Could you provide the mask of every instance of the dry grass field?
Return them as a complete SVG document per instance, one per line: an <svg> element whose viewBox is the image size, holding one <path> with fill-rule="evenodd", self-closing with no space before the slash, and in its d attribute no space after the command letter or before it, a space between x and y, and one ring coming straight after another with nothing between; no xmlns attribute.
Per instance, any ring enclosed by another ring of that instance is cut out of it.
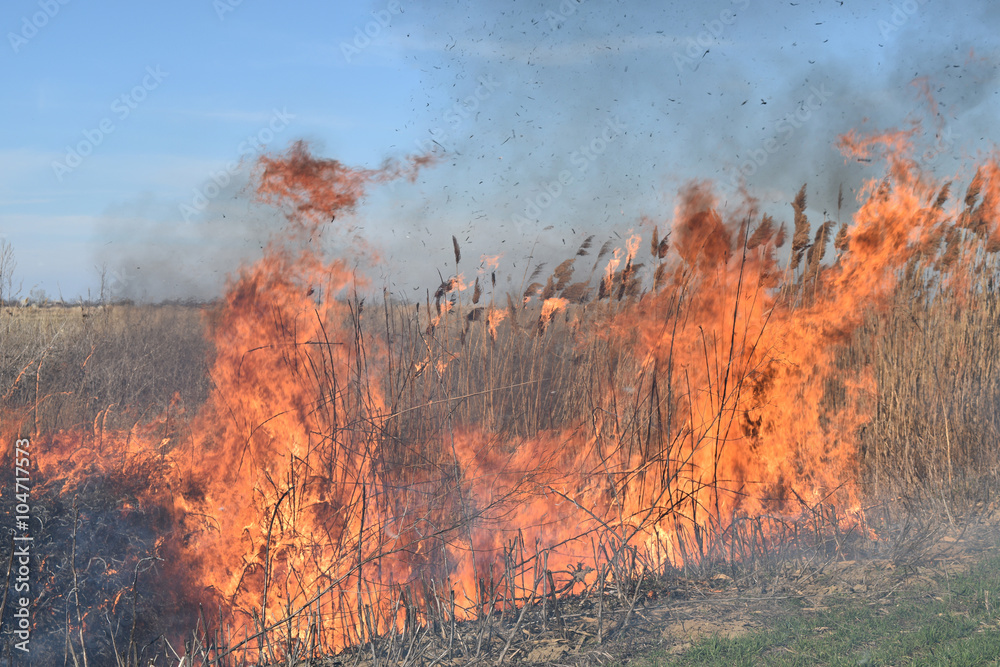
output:
<svg viewBox="0 0 1000 667"><path fill-rule="evenodd" d="M784 224L748 206L723 213L705 182L683 189L673 220L616 243L591 238L556 266L538 266L518 293L501 292L490 270L466 276L458 240L447 278L418 305L348 291L353 276L344 263L316 255L305 241L334 211L354 206L369 185L405 174L404 168L362 173L310 155L301 147L263 162L259 195L290 212L287 237L230 280L225 297L207 306L125 305L3 309L0 320L3 437L32 440L36 659L51 664L199 664L315 664L347 648L355 664L467 664L527 660L531 635L569 644L560 661L605 662L606 647L625 639L646 605L722 581L756 581L811 564L876 557L900 567L917 562L941 525L960 526L993 505L997 487L1000 384L996 253L1000 246L1000 169L985 164L960 195L920 174L893 136L845 139L847 152L871 151L887 159L887 176L871 184L850 223L809 222L803 185ZM5 519L13 521L16 498L4 491ZM0 547L0 561L13 563L13 543Z"/></svg>
<svg viewBox="0 0 1000 667"><path fill-rule="evenodd" d="M3 361L0 371L5 409L13 411L32 410L32 428L39 433L90 427L98 421L108 428L121 429L163 413L175 398L184 405L198 406L206 399L209 383L207 372L211 359L211 346L205 338L204 307L169 305L144 306L111 304L103 306L6 307L0 310Z"/></svg>

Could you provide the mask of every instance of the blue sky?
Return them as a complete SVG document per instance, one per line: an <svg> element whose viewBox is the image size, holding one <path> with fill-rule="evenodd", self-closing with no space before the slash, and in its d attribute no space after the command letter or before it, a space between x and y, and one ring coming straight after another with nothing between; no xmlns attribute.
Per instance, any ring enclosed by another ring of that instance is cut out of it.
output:
<svg viewBox="0 0 1000 667"><path fill-rule="evenodd" d="M14 249L22 297L34 289L69 300L98 293L101 271L120 293L153 299L217 294L225 273L254 258L281 218L253 204L247 190L247 166L260 150L283 150L292 140L307 138L323 156L366 167L437 145L443 159L414 183L379 190L326 239L332 254L358 253L354 240L363 236L368 249L358 262L374 281L401 295L422 293L450 261L451 235L459 237L472 273L480 253L504 252L504 268L516 283L528 257L569 256L586 234L613 235L639 226L642 215L667 225L678 186L690 178L715 179L723 202L732 199L741 167L754 194L781 219L790 218L787 202L806 181L814 217L834 206L840 183L849 194L878 167L846 163L832 146L838 134L855 127L877 129L921 121L927 134L921 152L929 169L959 177L995 142L999 9L987 1L949 5L935 0L774 2L727 0L700 3L551 0L326 3L309 1L283 5L252 0L186 0L158 3L10 0L1 11L5 130L0 139L0 234ZM911 81L925 76L939 105L936 117Z"/></svg>

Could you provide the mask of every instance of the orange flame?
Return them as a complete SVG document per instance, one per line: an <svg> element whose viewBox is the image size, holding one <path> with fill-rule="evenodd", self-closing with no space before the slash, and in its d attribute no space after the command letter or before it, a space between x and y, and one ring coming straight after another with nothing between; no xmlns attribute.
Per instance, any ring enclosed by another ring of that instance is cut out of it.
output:
<svg viewBox="0 0 1000 667"><path fill-rule="evenodd" d="M835 369L837 349L859 327L865 309L883 304L908 264L944 272L956 264L946 239L965 234L1000 250L1000 167L992 159L977 172L978 192L958 214L938 203L938 189L909 156L913 130L865 137L850 132L839 142L846 156L885 155L889 174L869 183L834 262L820 265L830 239L819 233L809 246L808 271L780 261L783 232L763 225L752 231L746 211L722 213L708 183L695 182L682 189L672 222L671 245L657 244L658 287L636 299L620 289L615 303L591 308L611 368L591 410L560 427L518 437L471 423L454 424L400 451L396 396L389 388L390 342L366 333L362 300L340 296L358 282L344 260L327 261L303 241L338 214L357 206L369 185L413 174L420 161L363 171L312 157L302 143L260 162L259 195L288 212L290 237L269 245L262 260L233 277L210 323L216 350L211 398L191 421L190 440L168 444L152 433L120 435L134 456L162 457L166 483L149 487L142 502L167 508L186 534L175 547L187 577L224 600L245 635L309 607L324 621L323 642L338 648L411 619L393 602L422 595L404 588L426 577L457 593L460 617L471 617L495 603L491 585L536 591L539 582L497 581L494 568L515 548L545 554L545 569L560 573L561 592L578 592L607 575L598 553L625 546L651 567L668 567L729 551L727 540L747 517L784 519L820 505L836 506L845 524L863 524L856 471L856 433L868 418L862 406L875 381L869 373L843 378L835 400L825 388ZM601 279L603 296L633 271L640 238L632 235L610 260ZM82 474L88 466L110 465L102 453L77 450L76 455L46 462L48 475ZM433 326L456 314L447 294L467 289L460 275L443 285ZM541 304L540 330L570 305L567 298L549 295ZM455 357L437 353L430 328L423 342L440 378L450 371ZM495 343L501 322L517 319L491 306L485 311L486 331Z"/></svg>

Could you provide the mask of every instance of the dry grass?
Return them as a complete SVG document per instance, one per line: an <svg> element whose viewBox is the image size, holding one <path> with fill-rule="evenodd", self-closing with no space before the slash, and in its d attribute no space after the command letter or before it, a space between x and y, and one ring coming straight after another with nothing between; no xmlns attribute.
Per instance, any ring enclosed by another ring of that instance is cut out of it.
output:
<svg viewBox="0 0 1000 667"><path fill-rule="evenodd" d="M866 543L858 534L842 534L835 503L802 501L802 517L717 515L680 542L682 569L673 569L629 541L640 530L675 512L712 510L691 502L704 478L669 487L680 495L650 499L648 515L582 536L594 545L587 613L597 620L578 636L566 629L556 592L583 573L548 569L551 550L512 536L473 605L456 599L431 562L456 543L472 542L471 525L517 502L522 487L473 510L461 502L470 489L454 449L454 431L473 424L503 448L554 430L580 430L602 444L609 494L625 494L627 479L640 474L673 480L692 460L674 444L684 380L670 364L652 365L634 355L629 334L604 335L620 312L661 290L668 240L654 237L650 250L655 267L627 263L602 276L585 260L591 241L550 273L538 268L518 294L499 293L486 276L466 293L449 279L421 305L353 300L342 322L328 322L348 337L308 348L291 344L287 362L315 394L317 410L329 409L328 395L343 396L348 415L337 415L325 436L331 460L359 442L375 489L461 501L433 516L438 531L418 544L394 545L365 523L339 547L349 575L320 581L294 580L292 588L312 586L308 604L292 608L280 619L255 617L257 631L249 640L226 635L226 619L201 618L190 649L205 664L237 664L248 657L288 665L327 653L320 629L334 607L356 627L357 663L384 664L508 659L525 623L557 628L564 639L599 645L627 625L640 597L669 577L702 577L723 566L733 575L774 567L778 560L837 556ZM823 403L832 410L846 401L845 385L863 373L871 372L876 390L865 399L868 418L858 434L858 477L874 517L883 515L894 558L906 559L932 529L907 522L917 509L935 508L955 522L991 500L1000 461L1000 348L995 260L982 244L967 244L971 256L941 259L968 268L967 280L952 280L947 270L903 277L887 310L868 313L863 327L837 352L837 372L825 379ZM170 306L111 306L102 308L6 309L0 316L0 386L6 411L25 415L34 434L75 428L92 436L151 423L162 429L165 442L185 427L183 413L194 414L212 390L208 372L214 354L203 333L213 322L200 309ZM834 230L828 221L810 235L803 189L795 199L792 250L786 282L776 290L792 306L806 309L814 297L824 249ZM295 526L298 515L281 500L333 481L315 479L291 462L285 478L259 495L274 525ZM385 589L375 572L380 561L419 548L429 563L426 577ZM147 627L141 641L132 635L113 651L128 665L152 658L156 632ZM112 510L93 493L138 497L136 485L95 485L82 497L83 509L101 517ZM713 384L721 420L733 394L751 386L746 375L728 376ZM71 523L73 558L53 566L53 581L77 580L77 521ZM679 297L661 313L666 329L690 316ZM750 235L746 245L764 243L775 227L770 219ZM339 376L332 361L334 344L346 355L348 375ZM367 518L366 499L356 499L342 511ZM337 599L346 581L357 594L350 606ZM565 299L556 312L544 311L543 300ZM139 559L128 594L138 597ZM82 639L66 642L84 655L89 648ZM173 652L161 642L155 649L165 661ZM574 261L587 273L573 282ZM274 558L267 549L262 565L268 572ZM958 249L954 233L940 242ZM107 548L108 535L88 548ZM111 533L107 519L94 533ZM454 238L456 271L462 257ZM384 406L376 406L375 393L386 396ZM151 464L142 475L161 475Z"/></svg>
<svg viewBox="0 0 1000 667"><path fill-rule="evenodd" d="M872 417L860 436L862 476L872 499L934 505L948 516L961 515L993 499L1000 467L1000 304L995 277L998 271L994 257L980 258L968 284L917 286L908 281L895 297L892 310L870 317L849 351L845 352L845 363L870 363L874 369L877 391L872 400Z"/></svg>
<svg viewBox="0 0 1000 667"><path fill-rule="evenodd" d="M127 429L142 421L150 421L163 415L171 404L196 408L205 400L209 386L207 372L211 359L211 346L206 340L203 308L188 306L155 306L109 305L64 307L7 307L0 309L0 388L4 408L14 411L32 410L33 431L39 433L82 428Z"/></svg>

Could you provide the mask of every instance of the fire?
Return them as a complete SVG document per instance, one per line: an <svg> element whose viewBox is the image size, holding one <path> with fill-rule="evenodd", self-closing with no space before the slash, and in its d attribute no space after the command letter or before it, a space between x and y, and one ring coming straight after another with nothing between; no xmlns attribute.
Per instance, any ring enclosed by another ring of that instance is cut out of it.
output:
<svg viewBox="0 0 1000 667"><path fill-rule="evenodd" d="M874 380L866 371L849 377L836 370L837 350L861 324L866 309L883 305L904 272L953 271L977 239L992 253L1000 247L1000 167L992 160L980 169L964 212L947 211L938 187L910 159L912 132L862 136L850 133L840 141L847 157L884 156L889 172L868 184L853 223L838 230L824 220L813 235L805 214L805 190L797 197L791 253L784 257L785 231L748 201L737 211L723 212L708 182L685 186L663 239L654 225L649 270L639 260L640 236L615 249L599 274L597 299L580 306L582 288L568 282L573 262L564 262L542 297L538 327L518 329L522 304L469 312L459 296L468 287L459 272L440 286L412 364L401 366L391 338L371 333L357 277L345 259L326 259L309 240L358 204L372 185L415 174L423 159L363 171L313 157L303 143L260 162L258 195L288 216L286 236L271 243L260 261L234 275L210 322L215 349L211 396L184 429L165 439L158 427L126 434L53 434L43 472L51 480L144 471L152 482L136 494L140 507L159 511L171 576L189 588L191 600L218 600L238 642L274 628L332 650L421 619L413 602L431 594L454 595L456 617L473 618L506 599L526 600L552 589L568 595L604 583L625 560L656 570L713 557L738 558L733 536L756 520L761 540L780 539L769 524L830 507L840 527L865 525L857 479L857 438ZM520 434L493 424L458 422L450 412L462 402L487 395L493 401L523 389L541 405L554 405L543 377L497 386L451 338L477 335L489 338L485 359L520 340L574 339L577 350L599 350L599 370L578 376L592 403L561 409L561 425ZM443 393L445 379L461 372L485 380L453 394ZM402 426L424 416L435 425L412 433ZM574 319L568 329L553 316L561 311ZM482 257L482 265L496 271L496 258Z"/></svg>
<svg viewBox="0 0 1000 667"><path fill-rule="evenodd" d="M568 304L568 300L562 297L550 297L543 302L542 309L539 319L538 324L539 333L544 334L554 315L559 312L564 310Z"/></svg>
<svg viewBox="0 0 1000 667"><path fill-rule="evenodd" d="M491 270L496 271L499 267L499 263L502 257L502 254L492 255L488 255L482 254L480 260L482 271Z"/></svg>

